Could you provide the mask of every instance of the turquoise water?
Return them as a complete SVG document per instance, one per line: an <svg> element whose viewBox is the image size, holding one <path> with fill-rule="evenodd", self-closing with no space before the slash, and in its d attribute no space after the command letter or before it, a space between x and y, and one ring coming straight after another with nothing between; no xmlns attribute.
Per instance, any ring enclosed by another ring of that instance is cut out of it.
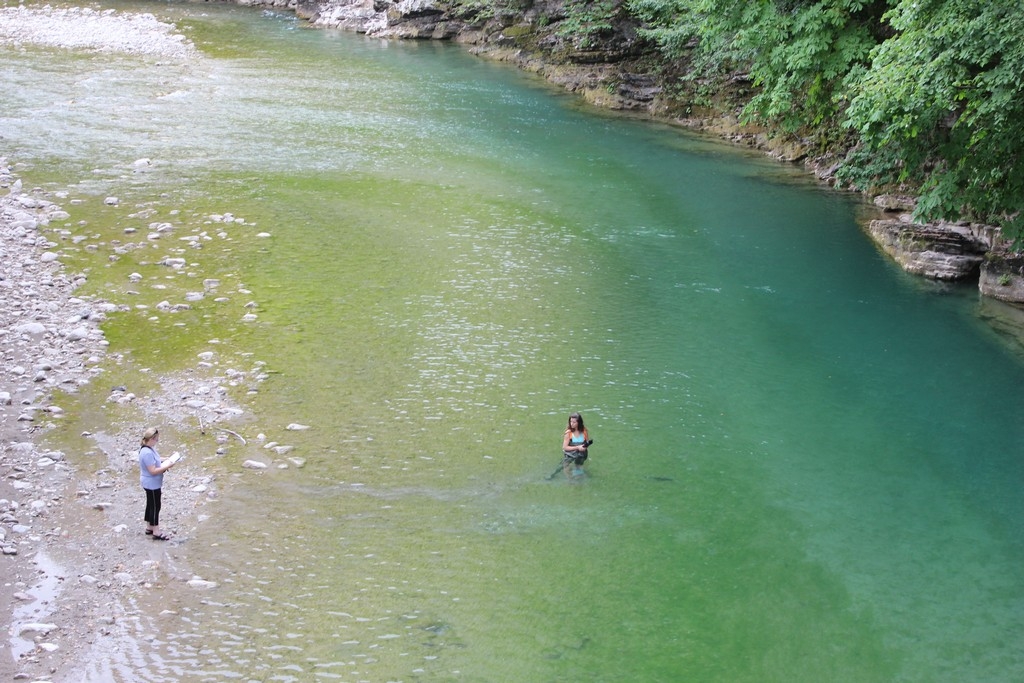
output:
<svg viewBox="0 0 1024 683"><path fill-rule="evenodd" d="M389 42L304 28L288 15L209 5L121 4L173 20L203 51L189 63L35 50L4 53L0 122L6 151L30 183L72 188L72 220L111 240L134 220L100 203L111 192L184 230L201 228L211 212L245 217L234 239L188 255L204 269L249 292L260 322L242 326L240 308L197 303L186 327L130 313L109 323L108 337L143 365L173 371L218 337L265 360L273 374L256 395L239 396L259 419L238 428L250 441L222 458L197 458L232 484L188 551L197 574L219 583L217 591L161 617L165 648L145 658L147 680L788 681L1004 681L1024 679L1022 364L978 319L976 291L931 286L903 274L872 247L857 225L858 199L819 189L793 169L658 125L603 115L525 75L445 45ZM561 432L570 411L581 410L596 441L584 481L546 480L559 463ZM244 458L271 459L252 438L257 431L294 446L306 466L232 478ZM130 255L104 270L85 253L68 259L93 270L90 286L113 298L148 255ZM131 173L132 161L153 158L147 173ZM308 432L285 432L289 422L309 424Z"/></svg>

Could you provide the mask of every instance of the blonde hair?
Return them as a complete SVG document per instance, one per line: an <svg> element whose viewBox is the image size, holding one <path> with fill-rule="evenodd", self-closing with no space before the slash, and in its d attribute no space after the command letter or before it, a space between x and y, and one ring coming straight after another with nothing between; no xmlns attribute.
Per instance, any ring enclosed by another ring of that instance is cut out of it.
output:
<svg viewBox="0 0 1024 683"><path fill-rule="evenodd" d="M158 428L154 427L148 427L143 433L141 443L143 445L157 435L159 432Z"/></svg>

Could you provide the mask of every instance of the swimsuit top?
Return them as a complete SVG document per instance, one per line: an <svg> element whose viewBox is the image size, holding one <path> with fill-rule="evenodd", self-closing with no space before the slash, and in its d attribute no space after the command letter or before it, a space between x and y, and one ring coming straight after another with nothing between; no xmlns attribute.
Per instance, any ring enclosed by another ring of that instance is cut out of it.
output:
<svg viewBox="0 0 1024 683"><path fill-rule="evenodd" d="M581 433L578 437L570 433L570 444L575 445L579 445L585 442L586 438L586 433Z"/></svg>

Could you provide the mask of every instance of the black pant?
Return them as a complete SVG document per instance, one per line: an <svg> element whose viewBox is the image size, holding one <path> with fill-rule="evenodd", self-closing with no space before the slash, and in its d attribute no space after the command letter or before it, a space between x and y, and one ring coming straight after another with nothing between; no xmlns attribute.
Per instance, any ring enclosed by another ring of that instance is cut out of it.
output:
<svg viewBox="0 0 1024 683"><path fill-rule="evenodd" d="M587 452L583 452L575 451L571 452L563 451L564 458L563 459L563 465L572 464L579 466L583 465L588 456Z"/></svg>
<svg viewBox="0 0 1024 683"><path fill-rule="evenodd" d="M155 527L159 526L159 514L161 506L161 489L144 489L146 494L146 507L144 519L149 525Z"/></svg>

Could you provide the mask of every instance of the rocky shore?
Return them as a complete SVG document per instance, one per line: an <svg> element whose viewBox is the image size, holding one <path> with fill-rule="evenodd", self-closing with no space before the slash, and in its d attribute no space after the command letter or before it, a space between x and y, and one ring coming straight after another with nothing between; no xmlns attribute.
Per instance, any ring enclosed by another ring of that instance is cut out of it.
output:
<svg viewBox="0 0 1024 683"><path fill-rule="evenodd" d="M160 633L151 620L166 611L167 590L178 603L217 585L197 573L191 564L194 535L212 515L222 487L214 471L238 473L303 466L290 445L269 441L262 432L247 440L231 424L244 421L250 433L257 429L253 418L231 396L255 392L268 375L263 362L211 340L212 349L198 353L194 365L170 374L136 368L124 353L110 347L100 326L110 315L127 314L143 305L126 303L143 277L133 272L123 290L126 301L115 302L79 294L88 275L67 270L61 256L81 249L99 251L112 261L163 236L174 227L156 223L149 234L126 230L136 241L86 242L59 201L82 201L24 187L5 159L0 157L0 353L0 562L0 622L6 635L0 646L0 679L44 681L108 681L110 661ZM170 542L156 542L144 534L137 454L141 432L149 425L160 426L164 458L179 449L187 458L166 475L161 526L174 535ZM183 288L149 310L156 319L188 310L195 297ZM119 385L107 378L111 370L131 364L138 380ZM248 290L242 290L235 309L242 320L255 319ZM167 255L156 267L175 273L186 259ZM226 234L238 219L220 214L208 218ZM48 446L57 432L70 448ZM280 431L293 432L308 428L293 422ZM116 196L91 200L117 206ZM68 421L87 426L69 434ZM207 278L203 285L215 290L220 282ZM168 254L191 248L167 245ZM231 295L217 297L230 304Z"/></svg>
<svg viewBox="0 0 1024 683"><path fill-rule="evenodd" d="M132 250L132 244L88 244L59 202L80 200L24 186L5 158L0 159L0 416L0 624L5 635L0 643L0 679L43 681L108 680L109 653L130 651L131 643L157 635L146 622L147 607L167 586L178 584L191 591L204 591L210 583L189 569L185 541L210 515L206 507L217 499L218 483L193 453L166 477L162 525L176 535L170 542L158 543L144 535L136 456L140 432L148 425L160 425L168 448L175 448L175 435L194 434L197 420L206 433L210 455L224 455L235 432L216 425L244 413L228 397L230 387L261 382L261 364L254 361L251 371L221 368L214 350L200 354L195 366L175 376L148 377L136 387L121 385L100 389L105 404L137 419L99 421L74 436L71 450L46 445L66 421L83 422L64 406L105 380L103 368L122 363L123 355L111 352L100 325L111 315L132 310L129 305L78 294L88 275L67 270L61 255L81 249L108 249L113 260ZM119 14L82 9L0 9L0 44L36 44L186 58L193 48L150 15ZM188 303L170 304L156 307L164 315L188 308ZM116 196L97 200L116 207ZM136 235L144 247L153 235ZM257 457L248 466L266 467ZM165 266L172 271L177 264L168 258Z"/></svg>
<svg viewBox="0 0 1024 683"><path fill-rule="evenodd" d="M186 41L183 35L175 33L172 26L158 20L151 14L117 13L114 9L98 10L87 8L58 8L52 7L30 8L23 6L0 8L0 42L17 49L27 45L41 45L71 49L113 52L171 58L187 58L195 53L195 48Z"/></svg>
<svg viewBox="0 0 1024 683"><path fill-rule="evenodd" d="M142 534L135 451L141 424L103 425L103 431L81 433L84 453L69 454L43 445L47 436L67 416L61 403L102 378L109 346L99 325L121 305L75 294L87 276L68 272L60 261L61 238L71 239L70 232L58 228L70 215L41 190L23 188L4 159L0 160L0 345L4 357L0 377L0 547L2 623L5 635L0 651L0 678L18 680L77 680L67 672L82 664L84 654L130 612L130 594L182 577L181 554L174 541L160 548ZM185 536L206 518L203 506L217 494L213 479L196 466L185 465L168 476L167 526ZM159 394L138 397L122 386L111 392L109 402L137 402L146 423L184 424L191 412L181 400L218 378L166 377ZM234 412L231 406L217 405L228 413Z"/></svg>
<svg viewBox="0 0 1024 683"><path fill-rule="evenodd" d="M24 675L23 663L53 659L69 642L61 634L70 622L56 623L58 585L68 578L44 553L67 538L69 521L61 513L70 505L78 505L73 492L75 473L62 452L43 449L36 440L48 422L60 420L65 412L58 404L57 390L75 392L95 377L107 345L98 326L110 308L103 302L88 302L73 295L83 277L65 273L51 243L39 230L52 222L69 218L59 206L31 191L24 191L4 160L0 160L0 221L0 349L4 355L0 379L0 543L4 580L0 588L6 637L0 653L0 674ZM98 586L101 580L87 571L85 585ZM90 567L89 572L100 573L99 567Z"/></svg>

